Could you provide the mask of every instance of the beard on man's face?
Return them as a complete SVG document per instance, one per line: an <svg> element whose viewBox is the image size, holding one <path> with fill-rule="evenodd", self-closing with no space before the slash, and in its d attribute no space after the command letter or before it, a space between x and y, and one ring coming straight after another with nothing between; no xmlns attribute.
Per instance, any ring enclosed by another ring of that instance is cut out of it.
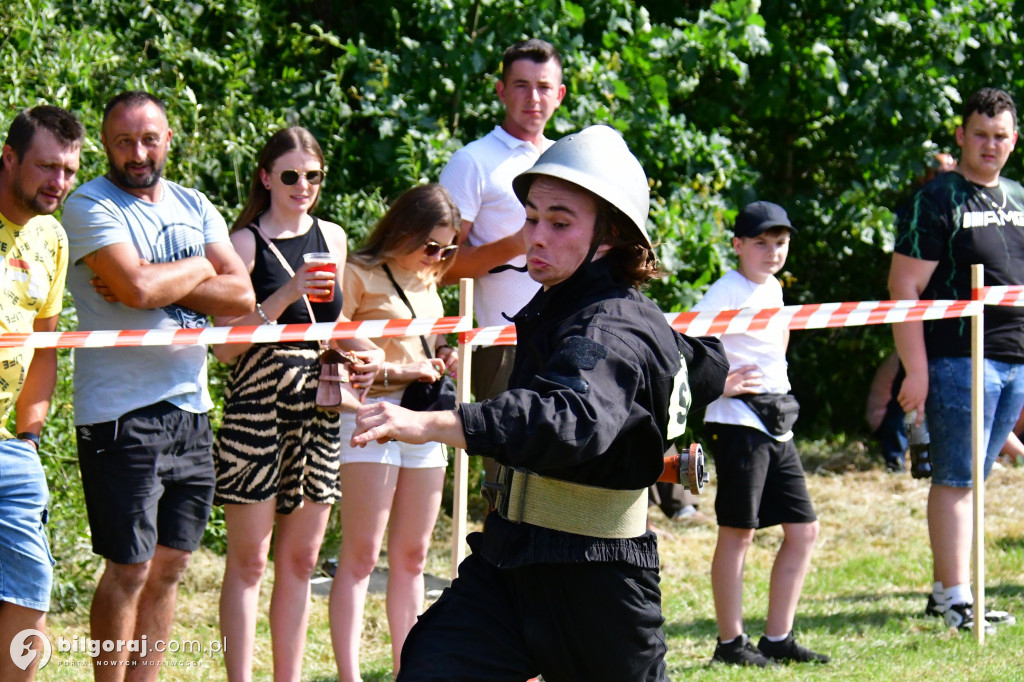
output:
<svg viewBox="0 0 1024 682"><path fill-rule="evenodd" d="M158 167L151 158L142 163L134 162L127 163L119 168L108 152L109 172L116 185L133 189L143 189L152 187L159 181L164 165L163 161ZM148 168L149 172L142 176L130 172L131 169L140 169Z"/></svg>
<svg viewBox="0 0 1024 682"><path fill-rule="evenodd" d="M61 204L66 196L66 194L62 195L58 201L54 203L52 200L45 196L38 190L34 194L28 191L18 182L14 182L11 187L14 201L22 209L35 215L50 215L54 213Z"/></svg>

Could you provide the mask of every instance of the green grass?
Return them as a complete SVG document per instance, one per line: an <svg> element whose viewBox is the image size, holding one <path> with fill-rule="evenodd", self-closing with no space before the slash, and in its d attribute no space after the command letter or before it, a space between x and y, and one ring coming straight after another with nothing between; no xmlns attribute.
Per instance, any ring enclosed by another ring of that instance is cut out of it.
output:
<svg viewBox="0 0 1024 682"><path fill-rule="evenodd" d="M662 539L662 583L669 672L671 679L732 680L911 680L916 679L1024 680L1024 603L1024 467L993 473L987 488L987 595L989 604L1013 611L1023 623L1001 629L980 648L973 638L949 633L940 621L921 617L931 578L924 511L928 485L904 475L888 475L872 464L861 443L801 443L809 475L809 486L821 520L821 532L797 617L796 629L801 642L834 658L827 666L790 666L768 671L707 666L717 635L708 573L716 535L715 525L677 525L652 511L654 524L672 535ZM210 642L218 638L217 601L223 558L205 549L196 554L181 593L173 638ZM776 528L759 532L747 558L745 600L746 630L755 641L763 631L770 565L782 535ZM382 596L370 595L362 651L363 678L368 682L391 681L390 651ZM303 679L327 682L336 680L325 598L314 597ZM161 675L164 680L225 679L221 658L172 654ZM89 668L67 666L87 660L86 654L57 653L38 678L44 680L91 680ZM83 636L87 633L88 604L50 615L51 638ZM428 572L444 576L448 569L450 520L444 517L438 522ZM271 679L269 632L264 619L258 633L256 679ZM712 513L716 489L710 484L700 507ZM188 662L200 667L179 667Z"/></svg>

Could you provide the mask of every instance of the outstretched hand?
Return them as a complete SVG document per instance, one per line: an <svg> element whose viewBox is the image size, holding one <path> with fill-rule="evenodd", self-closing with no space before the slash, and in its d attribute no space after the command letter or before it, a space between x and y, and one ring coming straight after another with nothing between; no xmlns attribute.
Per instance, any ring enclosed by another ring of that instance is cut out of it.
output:
<svg viewBox="0 0 1024 682"><path fill-rule="evenodd" d="M395 440L413 444L440 442L459 448L466 448L466 443L461 420L456 410L436 411L412 411L386 401L361 406L356 413L356 424L350 443L352 447L362 447L373 441L384 443Z"/></svg>
<svg viewBox="0 0 1024 682"><path fill-rule="evenodd" d="M356 425L351 440L352 447L361 447L373 441L384 443L394 440L415 444L429 442L429 438L423 437L423 429L419 419L422 413L406 409L388 402L384 401L360 407L356 415Z"/></svg>

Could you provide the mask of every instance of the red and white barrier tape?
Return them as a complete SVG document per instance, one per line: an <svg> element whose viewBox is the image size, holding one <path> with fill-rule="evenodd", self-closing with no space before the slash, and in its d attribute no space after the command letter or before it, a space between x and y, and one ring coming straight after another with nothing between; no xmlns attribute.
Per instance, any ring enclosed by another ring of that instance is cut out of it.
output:
<svg viewBox="0 0 1024 682"><path fill-rule="evenodd" d="M983 303L974 301L948 300L920 301L900 300L796 305L770 309L751 309L674 313L664 315L674 329L693 336L743 333L783 325L792 330L883 324L918 320L975 316L981 311ZM460 342L472 345L511 345L515 343L515 326L494 326L470 330L460 335Z"/></svg>
<svg viewBox="0 0 1024 682"><path fill-rule="evenodd" d="M101 348L105 347L294 342L349 338L373 338L460 333L460 343L478 346L516 344L516 333L513 325L473 328L468 317L453 317L381 320L353 322L249 326L162 330L122 330L10 333L0 334L0 348L20 347ZM714 334L730 334L761 330L780 325L792 330L871 325L930 319L968 317L979 314L984 304L1024 306L1024 286L984 287L975 292L975 300L870 301L796 305L779 308L670 313L664 315L675 330L695 336Z"/></svg>
<svg viewBox="0 0 1024 682"><path fill-rule="evenodd" d="M90 348L139 346L295 342L348 338L372 338L444 334L469 330L472 326L470 317L455 317L379 320L352 322L223 327L211 327L199 329L39 332L24 334L6 333L0 335L0 347L33 347Z"/></svg>
<svg viewBox="0 0 1024 682"><path fill-rule="evenodd" d="M974 299L982 301L985 304L1007 306L1024 306L1024 286L1020 285L986 286L979 290L974 290Z"/></svg>

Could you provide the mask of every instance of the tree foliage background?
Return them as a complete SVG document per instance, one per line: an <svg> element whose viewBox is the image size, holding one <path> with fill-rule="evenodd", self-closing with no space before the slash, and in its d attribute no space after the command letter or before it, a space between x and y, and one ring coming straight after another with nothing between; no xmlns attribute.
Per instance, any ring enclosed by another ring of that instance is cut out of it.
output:
<svg viewBox="0 0 1024 682"><path fill-rule="evenodd" d="M346 227L354 246L393 196L414 184L434 180L454 149L487 133L502 117L493 89L503 49L516 40L536 36L554 42L563 54L568 94L547 132L554 138L593 123L608 123L622 132L652 179L652 224L668 276L650 289L665 311L687 310L732 261L729 227L738 209L755 198L782 203L799 229L783 276L788 303L885 299L894 210L938 150L956 152L953 135L961 102L971 91L989 85L1024 94L1019 56L1022 3L1015 0L806 0L795 2L655 0L394 0L385 3L357 0L11 0L0 5L0 64L0 127L4 130L19 109L44 102L75 110L89 130L79 181L104 173L106 161L98 136L104 102L124 89L146 89L166 100L175 134L168 176L205 191L231 221L245 198L257 151L274 129L300 123L316 135L325 150L329 173L318 212ZM790 359L794 390L804 405L800 429L809 434L864 431L863 403L874 368L893 346L887 327L799 332L792 337ZM70 428L57 433L47 434L51 450L73 457ZM69 419L71 404L64 377L55 417ZM1005 175L1024 180L1024 153L1012 156Z"/></svg>

